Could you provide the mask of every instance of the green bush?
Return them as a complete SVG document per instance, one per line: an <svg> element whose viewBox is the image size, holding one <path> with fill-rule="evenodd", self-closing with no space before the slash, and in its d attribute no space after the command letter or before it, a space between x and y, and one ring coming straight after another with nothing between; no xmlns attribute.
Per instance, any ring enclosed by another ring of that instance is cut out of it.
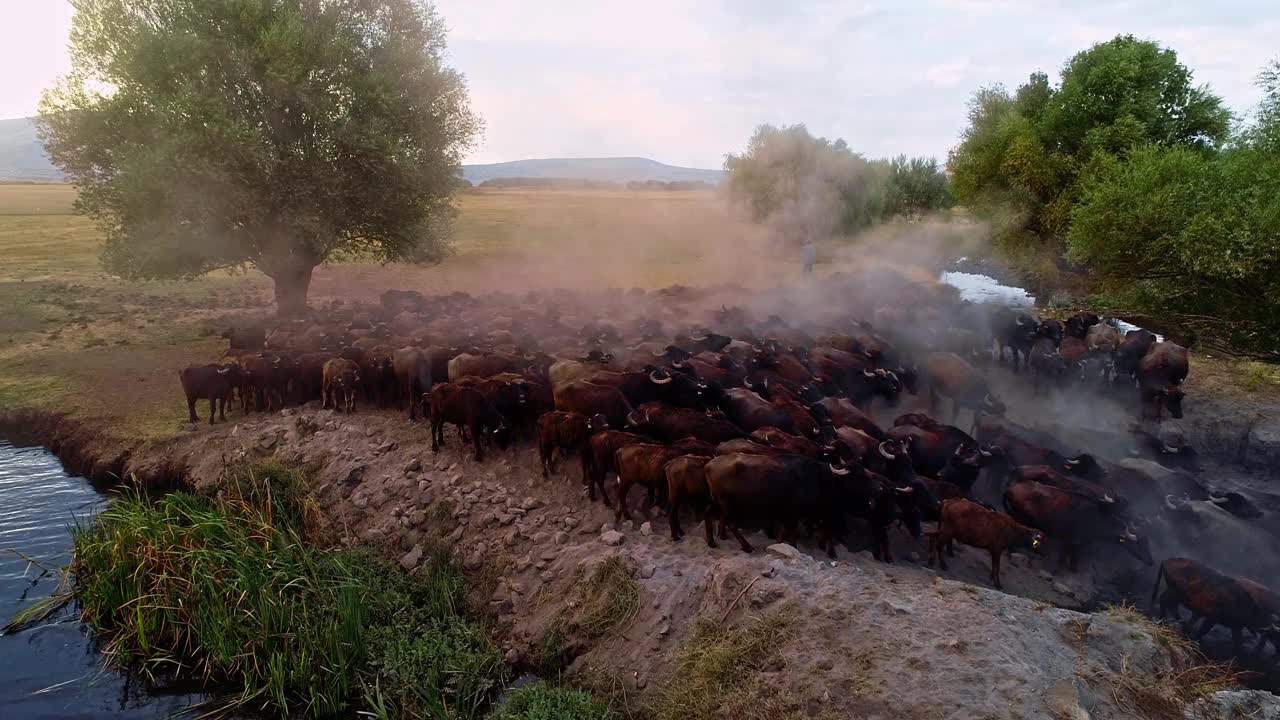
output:
<svg viewBox="0 0 1280 720"><path fill-rule="evenodd" d="M541 681L520 688L512 693L507 703L493 720L611 720L617 716L605 705L601 703L591 694L583 691L558 687Z"/></svg>

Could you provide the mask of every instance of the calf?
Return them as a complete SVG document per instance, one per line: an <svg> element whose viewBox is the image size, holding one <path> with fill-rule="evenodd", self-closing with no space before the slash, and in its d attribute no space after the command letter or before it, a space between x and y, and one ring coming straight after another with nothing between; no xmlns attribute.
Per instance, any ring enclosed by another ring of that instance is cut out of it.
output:
<svg viewBox="0 0 1280 720"><path fill-rule="evenodd" d="M344 410L349 413L355 413L355 399L356 391L360 381L360 377L357 365L352 361L341 358L334 358L325 362L322 372L322 407L327 409L331 406L336 410Z"/></svg>
<svg viewBox="0 0 1280 720"><path fill-rule="evenodd" d="M1097 500L1085 495L1032 481L1025 481L1009 485L1003 497L1006 510L1019 521L1044 529L1060 543L1060 561L1066 561L1072 571L1076 571L1081 550L1086 545L1102 541L1117 543L1137 559L1148 565L1153 563L1148 542L1134 534L1116 504Z"/></svg>
<svg viewBox="0 0 1280 720"><path fill-rule="evenodd" d="M617 497L616 522L632 518L626 503L630 487L638 484L649 490L646 511L653 503L655 495L666 491L667 483L664 468L668 462L682 455L691 454L710 456L714 451L713 446L691 438L687 438L673 445L656 445L644 443L629 444L615 451L614 465L617 471Z"/></svg>
<svg viewBox="0 0 1280 720"><path fill-rule="evenodd" d="M537 433L539 452L544 478L549 477L549 472L553 470L557 452L562 456L570 452L586 452L585 446L590 436L589 423L587 416L576 413L553 411L541 415L537 421Z"/></svg>
<svg viewBox="0 0 1280 720"><path fill-rule="evenodd" d="M605 430L591 434L584 457L584 483L587 487L589 499L595 500L595 489L599 487L605 507L613 507L604 483L608 473L615 470L615 455L617 450L631 444L652 442L651 438L623 431Z"/></svg>
<svg viewBox="0 0 1280 720"><path fill-rule="evenodd" d="M180 381L186 398L189 412L189 422L194 423L199 422L194 408L199 399L207 399L210 407L209 424L215 424L215 411L225 421L225 405L240 382L240 369L238 365L232 364L221 365L209 364L187 367L179 372Z"/></svg>
<svg viewBox="0 0 1280 720"><path fill-rule="evenodd" d="M475 448L475 458L478 462L483 460L483 446L487 438L501 449L506 449L510 435L510 429L506 422L480 390L474 387L450 383L434 386L429 396L433 453L437 452L444 441L443 427L446 422L468 430Z"/></svg>
<svg viewBox="0 0 1280 720"><path fill-rule="evenodd" d="M996 588L1002 588L1000 573L1001 556L1012 548L1025 547L1038 551L1044 540L1043 534L1032 528L1022 525L1009 516L986 508L972 501L961 498L953 498L941 502L938 530L930 535L930 552L928 566L932 567L936 558L944 572L948 569L943 552L945 546L950 553L952 541L988 550L991 557L990 577Z"/></svg>
<svg viewBox="0 0 1280 720"><path fill-rule="evenodd" d="M680 508L687 503L697 512L704 515L705 532L707 545L712 548L716 547L713 535L713 523L710 510L711 497L705 474L705 467L711 458L706 456L694 455L686 455L673 459L664 466L664 472L667 482L667 496L669 508L669 523L673 541L680 541L684 534L679 523Z"/></svg>
<svg viewBox="0 0 1280 720"><path fill-rule="evenodd" d="M830 460L836 451L833 446L822 445L806 438L794 435L774 427L760 427L749 435L751 440L760 444L780 449L816 460Z"/></svg>

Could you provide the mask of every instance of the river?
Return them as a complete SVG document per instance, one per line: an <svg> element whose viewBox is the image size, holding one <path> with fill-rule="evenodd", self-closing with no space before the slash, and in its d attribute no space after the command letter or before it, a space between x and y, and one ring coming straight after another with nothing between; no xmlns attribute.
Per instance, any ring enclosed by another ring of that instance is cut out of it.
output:
<svg viewBox="0 0 1280 720"><path fill-rule="evenodd" d="M44 625L0 638L0 718L7 720L34 720L38 718L166 718L203 698L190 695L163 695L146 692L139 683L107 667L87 631L79 622L74 608L68 607ZM13 551L53 569L69 563L71 551L70 525L88 521L109 501L107 495L94 489L85 479L67 473L55 456L41 448L17 448L0 440L0 626L23 608L55 591L58 582L57 572L44 572Z"/></svg>

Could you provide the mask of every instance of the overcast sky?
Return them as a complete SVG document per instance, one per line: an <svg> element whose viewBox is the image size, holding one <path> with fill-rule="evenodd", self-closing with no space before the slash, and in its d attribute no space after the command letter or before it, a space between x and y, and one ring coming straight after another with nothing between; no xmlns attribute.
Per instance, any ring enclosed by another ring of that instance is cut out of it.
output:
<svg viewBox="0 0 1280 720"><path fill-rule="evenodd" d="M1237 113L1249 110L1259 98L1252 81L1265 61L1280 54L1280 4L1275 0L1180 1L1176 0L885 0L855 1L833 0L555 0L436 0L450 30L450 62L467 76L475 109L485 118L486 132L469 161L490 162L534 157L639 155L678 165L719 167L724 153L740 149L756 124L805 122L815 134L845 138L852 147L873 158L901 153L944 157L964 125L966 98L979 85L1001 82L1013 88L1036 68L1053 74L1072 53L1122 32L1155 39L1176 50L1200 82L1209 83ZM66 0L0 0L0 118L32 114L41 89L68 67L65 48L71 13Z"/></svg>

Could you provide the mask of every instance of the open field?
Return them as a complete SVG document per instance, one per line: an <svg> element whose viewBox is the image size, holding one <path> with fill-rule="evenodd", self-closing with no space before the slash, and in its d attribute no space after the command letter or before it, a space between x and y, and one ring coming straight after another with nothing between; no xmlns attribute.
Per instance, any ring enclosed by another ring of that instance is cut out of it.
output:
<svg viewBox="0 0 1280 720"><path fill-rule="evenodd" d="M185 414L175 373L184 365L216 358L225 344L215 333L229 316L272 313L270 281L256 271L216 273L192 282L127 283L105 275L98 262L99 234L88 220L72 213L74 190L68 185L0 184L0 315L0 410L22 408L55 410L103 423L108 429L131 438L161 439L180 431ZM801 271L795 258L781 255L766 230L735 217L716 194L689 192L553 191L474 191L460 195L454 255L434 268L350 261L317 270L310 297L314 305L336 297L375 301L384 289L511 291L542 287L656 287L729 281L760 286L795 280ZM1275 391L1280 379L1271 368L1221 363L1203 376L1230 393ZM924 234L932 242L973 242L972 232L905 225L878 232L873 241L893 252L920 253ZM849 246L819 247L820 273L862 261Z"/></svg>
<svg viewBox="0 0 1280 720"><path fill-rule="evenodd" d="M0 183L0 325L0 409L31 408L54 410L104 423L111 430L133 438L160 439L179 432L184 414L175 372L186 364L215 358L226 343L215 335L227 315L268 315L271 311L271 282L256 271L216 273L192 282L124 282L105 275L98 262L100 236L89 220L73 214L74 189L66 185ZM761 229L733 218L722 201L711 193L486 191L462 194L455 236L455 255L436 267L349 262L317 270L310 297L313 304L340 297L374 300L388 287L430 291L499 289L513 291L537 287L649 286L729 280L769 281L800 273L794 262L778 270L763 260L767 238Z"/></svg>

